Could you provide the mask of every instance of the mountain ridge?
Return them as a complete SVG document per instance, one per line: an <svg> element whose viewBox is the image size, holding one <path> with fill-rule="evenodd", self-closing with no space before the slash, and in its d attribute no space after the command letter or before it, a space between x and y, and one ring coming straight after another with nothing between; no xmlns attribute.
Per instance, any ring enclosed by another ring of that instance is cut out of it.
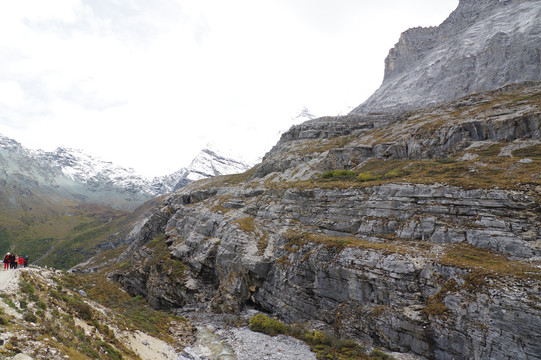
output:
<svg viewBox="0 0 541 360"><path fill-rule="evenodd" d="M52 151L34 150L27 149L15 140L1 135L0 140L0 147L3 153L1 162L5 180L11 176L24 175L40 184L47 185L52 192L59 192L70 198L111 206L121 209L132 210L143 203L153 198L173 191L194 180L214 176L244 171L248 169L249 165L227 157L218 155L215 151L204 149L195 157L191 164L171 174L150 179L139 174L132 168L127 168L88 154L81 150L61 147Z"/></svg>
<svg viewBox="0 0 541 360"><path fill-rule="evenodd" d="M409 29L402 33L398 42L390 51L385 60L384 79L379 89L363 103L351 111L351 114L364 114L372 112L384 112L408 110L437 104L445 101L454 100L471 93L493 90L512 83L541 80L541 71L539 67L541 46L541 32L539 22L541 11L536 1L461 0L456 10L439 26L426 28L420 27Z"/></svg>

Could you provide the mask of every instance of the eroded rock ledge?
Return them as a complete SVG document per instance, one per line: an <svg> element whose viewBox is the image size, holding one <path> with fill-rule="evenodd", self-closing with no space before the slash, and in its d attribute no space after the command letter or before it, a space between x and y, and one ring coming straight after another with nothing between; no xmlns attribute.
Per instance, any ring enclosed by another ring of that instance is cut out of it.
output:
<svg viewBox="0 0 541 360"><path fill-rule="evenodd" d="M111 276L133 295L143 294L154 307L171 309L207 306L215 311L236 313L250 305L292 322L319 320L332 327L337 334L403 352L412 352L427 358L448 359L539 359L541 319L541 245L540 222L541 186L538 175L539 125L539 83L503 91L476 95L443 106L403 115L373 117L371 122L361 117L313 121L291 130L258 167L244 174L196 182L169 197L145 224L121 260L122 264ZM381 167L395 161L406 170L419 159L433 159L432 153L445 161L429 163L433 166L452 166L451 177L443 177L465 185L461 186L411 175L365 182L355 179L326 182L320 178L323 171L343 168L362 172L367 161ZM491 178L480 183L476 171L520 178L522 182L496 178L499 187L491 186ZM375 148L382 146L406 146L403 156L381 157ZM337 131L324 131L328 121L347 123ZM515 149L525 149L533 158L518 157ZM386 141L378 141L384 133Z"/></svg>
<svg viewBox="0 0 541 360"><path fill-rule="evenodd" d="M394 350L409 351L428 357L446 358L453 357L506 358L510 354L534 357L541 350L535 338L541 325L539 303L539 268L527 267L514 274L507 274L503 268L524 265L480 248L495 250L523 259L539 258L538 205L528 194L498 190L462 190L454 187L402 184L390 184L376 187L353 189L265 189L220 188L216 197L185 205L183 193L170 197L162 211L147 223L145 231L150 231L156 220L165 234L161 240L172 258L186 265L182 276L174 277L154 255L152 248L140 244L133 254L133 266L130 272L114 275L130 292L145 295L154 306L167 308L206 303L218 311L237 312L248 303L274 313L288 321L301 322L316 318L334 326L341 335L359 338ZM470 266L470 259L479 259L480 270Z"/></svg>

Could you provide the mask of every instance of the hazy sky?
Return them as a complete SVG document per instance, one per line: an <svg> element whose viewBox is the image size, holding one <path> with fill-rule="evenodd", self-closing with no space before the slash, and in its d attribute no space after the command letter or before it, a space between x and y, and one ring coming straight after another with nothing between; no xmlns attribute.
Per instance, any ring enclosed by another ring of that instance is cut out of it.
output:
<svg viewBox="0 0 541 360"><path fill-rule="evenodd" d="M0 133L13 138L29 148L51 150L59 146L79 148L113 162L134 168L147 176L164 175L187 165L197 152L208 143L251 160L263 156L278 140L279 134L294 124L296 115L306 107L315 116L345 114L361 103L378 88L383 78L384 60L389 50L397 41L401 32L411 27L439 25L456 7L459 0L226 0L18 0L0 2Z"/></svg>

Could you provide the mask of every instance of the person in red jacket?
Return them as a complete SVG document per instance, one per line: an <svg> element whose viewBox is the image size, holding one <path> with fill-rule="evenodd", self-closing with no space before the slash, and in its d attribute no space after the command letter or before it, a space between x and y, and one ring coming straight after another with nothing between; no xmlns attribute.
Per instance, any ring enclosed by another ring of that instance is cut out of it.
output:
<svg viewBox="0 0 541 360"><path fill-rule="evenodd" d="M10 261L11 263L10 257L10 253L8 252L5 257L3 261L4 263L4 270L8 270L10 267Z"/></svg>
<svg viewBox="0 0 541 360"><path fill-rule="evenodd" d="M22 269L24 262L24 260L22 256L19 256L18 259L18 263L19 267L21 267Z"/></svg>

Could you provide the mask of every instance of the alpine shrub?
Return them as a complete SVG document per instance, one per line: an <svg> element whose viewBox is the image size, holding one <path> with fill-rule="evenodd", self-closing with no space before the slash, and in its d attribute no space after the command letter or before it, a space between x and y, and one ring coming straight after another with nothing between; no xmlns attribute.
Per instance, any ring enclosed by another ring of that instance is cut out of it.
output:
<svg viewBox="0 0 541 360"><path fill-rule="evenodd" d="M340 178L345 178L354 177L357 175L354 171L348 170L331 170L333 171L328 171L324 173L321 175L323 179Z"/></svg>
<svg viewBox="0 0 541 360"><path fill-rule="evenodd" d="M362 182L376 180L378 179L378 176L375 175L368 171L369 172L364 172L357 175L357 179Z"/></svg>
<svg viewBox="0 0 541 360"><path fill-rule="evenodd" d="M249 322L249 326L252 331L260 332L269 335L274 336L280 334L284 334L287 332L287 328L285 324L276 319L268 317L262 314L258 314L251 318Z"/></svg>

